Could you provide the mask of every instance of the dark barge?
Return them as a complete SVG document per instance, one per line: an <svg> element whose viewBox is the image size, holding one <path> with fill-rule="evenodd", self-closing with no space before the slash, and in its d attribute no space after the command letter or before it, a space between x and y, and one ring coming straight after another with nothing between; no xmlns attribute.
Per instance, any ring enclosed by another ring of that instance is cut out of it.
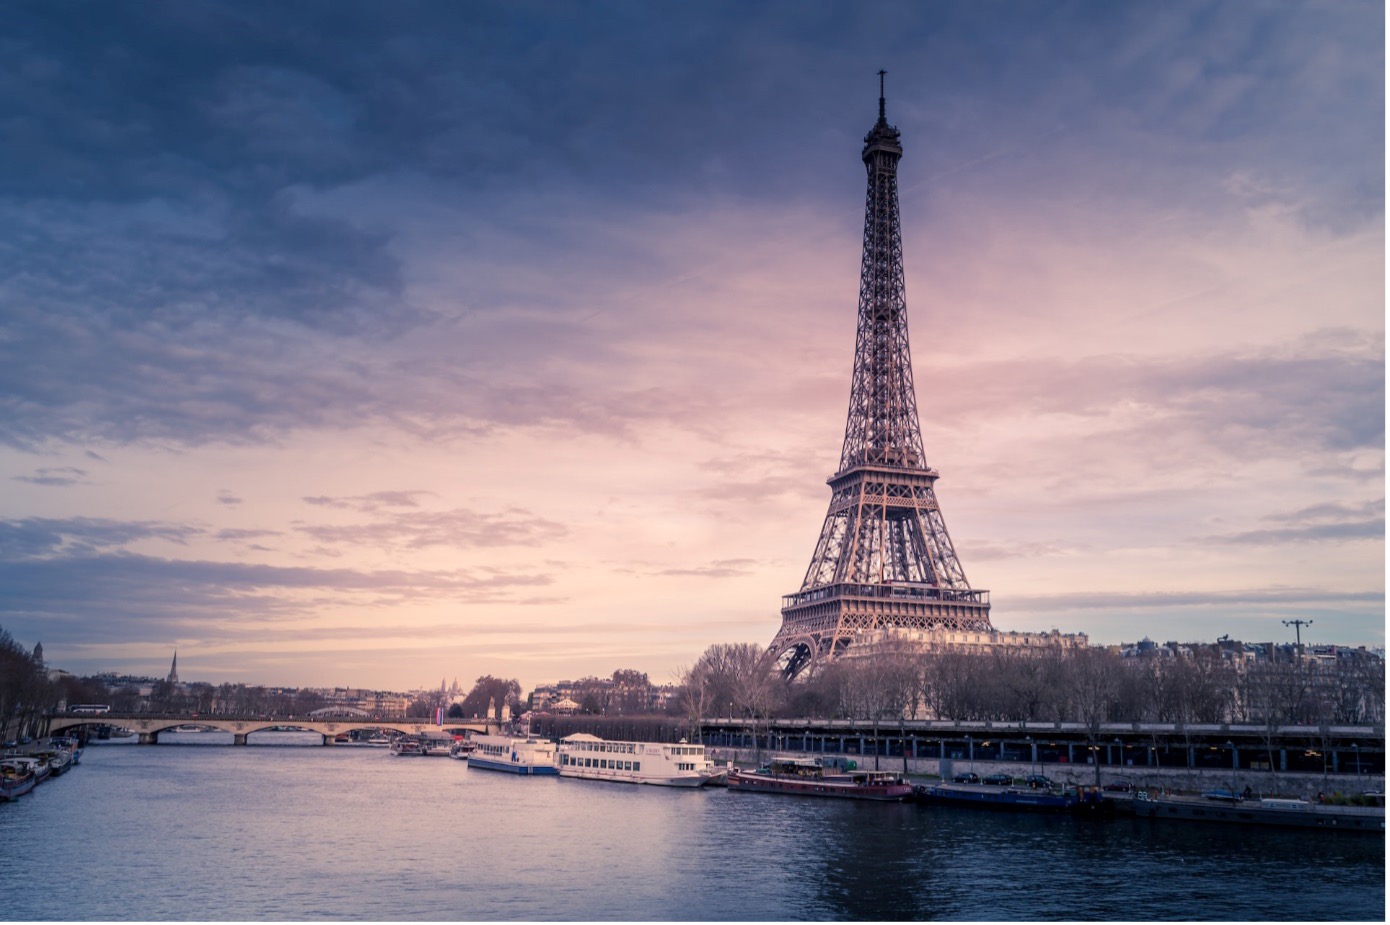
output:
<svg viewBox="0 0 1390 925"><path fill-rule="evenodd" d="M1181 820L1233 824L1305 828L1329 831L1365 832L1383 835L1385 828L1385 810L1383 806L1353 806L1331 805L1292 799L1223 800L1177 796L1159 797L1140 791L1132 801L1133 811L1140 818Z"/></svg>
<svg viewBox="0 0 1390 925"><path fill-rule="evenodd" d="M920 802L1028 812L1064 812L1113 810L1113 805L1103 798L1099 788L1083 787L1058 790L1009 786L1005 787L977 784L941 782L943 783L914 786L914 797Z"/></svg>

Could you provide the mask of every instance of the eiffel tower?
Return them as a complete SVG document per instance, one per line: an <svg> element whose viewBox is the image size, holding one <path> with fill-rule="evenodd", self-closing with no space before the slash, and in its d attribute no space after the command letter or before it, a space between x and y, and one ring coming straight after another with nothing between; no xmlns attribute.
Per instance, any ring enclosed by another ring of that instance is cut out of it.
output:
<svg viewBox="0 0 1390 925"><path fill-rule="evenodd" d="M902 154L899 131L885 120L884 71L880 71L879 119L865 137L862 155L868 177L855 358L845 435L838 472L828 480L833 496L811 561L799 592L784 597L783 622L767 653L789 678L835 659L859 633L886 628L990 631L988 591L971 589L948 534L933 487L940 474L925 462L909 350L896 169Z"/></svg>

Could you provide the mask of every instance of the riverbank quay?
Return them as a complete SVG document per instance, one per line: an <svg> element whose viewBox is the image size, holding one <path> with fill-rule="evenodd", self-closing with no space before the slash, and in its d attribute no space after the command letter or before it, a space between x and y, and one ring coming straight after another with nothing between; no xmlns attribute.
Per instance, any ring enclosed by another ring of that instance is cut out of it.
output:
<svg viewBox="0 0 1390 925"><path fill-rule="evenodd" d="M701 739L714 757L755 764L767 752L846 757L869 769L896 770L910 775L949 776L964 768L979 773L1043 774L1061 782L1097 785L1125 779L1178 789L1204 789L1219 783L1230 786L1234 778L1258 791L1299 793L1383 791L1385 771L1384 728L1376 726L1260 726L1233 724L1101 724L1095 728L1077 723L913 721L878 726L846 720L774 720L715 719L704 722Z"/></svg>
<svg viewBox="0 0 1390 925"><path fill-rule="evenodd" d="M1021 780L1033 774L1043 774L1060 787L1126 785L1135 790L1177 793L1199 793L1219 787L1242 793L1248 785L1255 796L1285 796L1315 800L1320 793L1326 798L1384 792L1384 776L1335 776L1302 772L1270 772L1266 771L1233 773L1229 769L1127 768L1101 767L1098 781L1094 766L1038 765L1029 762L969 761L909 758L905 766L900 755L891 762L880 757L877 770L898 771L916 782L948 780L956 774L973 772L981 777L1003 773ZM764 750L707 747L707 755L718 763L733 761L736 765L753 767L774 753ZM803 752L792 749L775 753L802 758L824 757L820 752ZM875 770L874 757L853 757L860 769Z"/></svg>

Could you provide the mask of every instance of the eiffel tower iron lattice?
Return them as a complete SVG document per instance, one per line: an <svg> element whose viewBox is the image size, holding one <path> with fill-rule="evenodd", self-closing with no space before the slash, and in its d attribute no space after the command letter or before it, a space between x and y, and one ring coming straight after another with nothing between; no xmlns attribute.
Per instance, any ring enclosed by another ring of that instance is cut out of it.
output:
<svg viewBox="0 0 1390 925"><path fill-rule="evenodd" d="M784 598L782 626L767 651L789 678L833 660L861 633L887 628L991 631L988 592L970 587L948 534L933 487L940 474L925 462L909 350L896 167L902 155L899 131L886 121L883 75L880 70L879 119L866 136L862 156L868 176L855 357L845 435L838 472L828 480L833 495L811 562L799 591Z"/></svg>

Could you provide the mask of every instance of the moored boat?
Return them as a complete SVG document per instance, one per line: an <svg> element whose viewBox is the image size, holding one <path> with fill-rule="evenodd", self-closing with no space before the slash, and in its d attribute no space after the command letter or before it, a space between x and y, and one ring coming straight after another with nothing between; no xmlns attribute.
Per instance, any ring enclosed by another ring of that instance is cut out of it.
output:
<svg viewBox="0 0 1390 925"><path fill-rule="evenodd" d="M399 736L391 740L389 747L390 754L394 756L422 756L426 755L424 743L419 738L412 736Z"/></svg>
<svg viewBox="0 0 1390 925"><path fill-rule="evenodd" d="M832 769L824 766L818 758L774 758L763 767L753 771L734 769L728 773L728 785L731 790L781 794L880 801L902 801L911 796L914 788L899 775L891 772Z"/></svg>
<svg viewBox="0 0 1390 925"><path fill-rule="evenodd" d="M441 757L450 757L454 743L452 737L424 734L420 736L423 752L426 756Z"/></svg>
<svg viewBox="0 0 1390 925"><path fill-rule="evenodd" d="M75 766L79 764L83 751L80 741L76 738L65 736L54 736L49 739L49 743L52 747L68 751L71 756L71 765Z"/></svg>
<svg viewBox="0 0 1390 925"><path fill-rule="evenodd" d="M1093 787L1070 788L1063 790L943 782L938 784L920 785L914 789L915 796L923 802L1012 810L1054 812L1088 809L1101 810L1114 808L1103 799L1100 789Z"/></svg>
<svg viewBox="0 0 1390 925"><path fill-rule="evenodd" d="M71 751L64 749L45 749L33 753L34 757L46 763L52 776L61 776L73 763L73 755Z"/></svg>
<svg viewBox="0 0 1390 925"><path fill-rule="evenodd" d="M18 774L29 773L33 775L35 785L44 781L51 775L51 769L46 759L29 756L15 757L3 759L0 764L13 768Z"/></svg>
<svg viewBox="0 0 1390 925"><path fill-rule="evenodd" d="M529 735L524 737L503 735L483 735L473 737L474 749L468 756L468 767L502 771L526 775L557 775L559 771L555 743Z"/></svg>
<svg viewBox="0 0 1390 925"><path fill-rule="evenodd" d="M685 739L676 744L605 740L585 733L576 733L562 739L559 746L560 776L575 778L680 787L699 787L723 771L706 758L704 745L690 745Z"/></svg>
<svg viewBox="0 0 1390 925"><path fill-rule="evenodd" d="M0 801L9 801L31 791L38 783L37 775L31 767L14 762L12 760L0 761Z"/></svg>
<svg viewBox="0 0 1390 925"><path fill-rule="evenodd" d="M449 757L459 760L467 760L475 748L474 742L466 738L461 738L454 741L449 750Z"/></svg>
<svg viewBox="0 0 1390 925"><path fill-rule="evenodd" d="M1201 798L1178 796L1151 796L1147 791L1139 791L1133 799L1133 811L1141 818L1166 819L1251 825L1265 825L1319 829L1331 831L1370 832L1383 835L1385 828L1385 808L1381 806L1352 806L1315 803L1297 799L1267 798L1255 800L1214 800L1205 795Z"/></svg>

